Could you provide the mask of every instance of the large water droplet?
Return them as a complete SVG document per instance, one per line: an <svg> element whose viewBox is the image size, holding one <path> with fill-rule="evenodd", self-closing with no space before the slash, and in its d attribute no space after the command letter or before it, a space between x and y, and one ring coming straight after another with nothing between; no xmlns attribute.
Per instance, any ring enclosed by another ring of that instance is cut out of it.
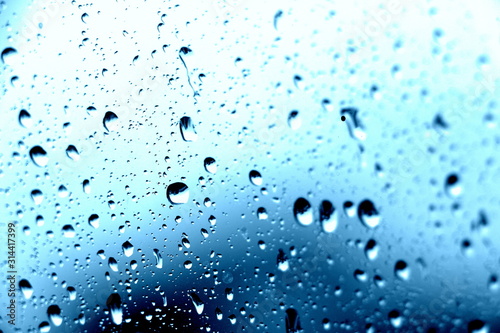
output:
<svg viewBox="0 0 500 333"><path fill-rule="evenodd" d="M77 161L80 159L80 155L77 149L74 145L69 145L66 150L66 155L71 159L75 161Z"/></svg>
<svg viewBox="0 0 500 333"><path fill-rule="evenodd" d="M215 159L211 157L207 157L206 159L205 157L204 164L205 170L210 173L215 174L217 170L217 166L216 161Z"/></svg>
<svg viewBox="0 0 500 333"><path fill-rule="evenodd" d="M338 215L337 211L331 202L327 200L321 202L319 209L320 218L320 222L324 231L328 233L335 231L337 227L338 223Z"/></svg>
<svg viewBox="0 0 500 333"><path fill-rule="evenodd" d="M106 302L106 304L108 307L110 311L111 319L114 324L119 325L122 323L123 317L123 313L122 309L121 298L119 294L117 293L112 293L108 298Z"/></svg>
<svg viewBox="0 0 500 333"><path fill-rule="evenodd" d="M191 118L186 116L185 116L180 119L180 129L183 140L187 142L192 142L196 141L198 136L195 130L195 128Z"/></svg>
<svg viewBox="0 0 500 333"><path fill-rule="evenodd" d="M43 148L39 146L36 146L30 149L30 157L34 164L38 166L43 167L47 165L49 160L46 152Z"/></svg>
<svg viewBox="0 0 500 333"><path fill-rule="evenodd" d="M252 170L251 172L250 170L249 177L250 181L253 185L258 186L262 185L263 181L261 174L257 171L256 170Z"/></svg>
<svg viewBox="0 0 500 333"><path fill-rule="evenodd" d="M187 185L183 183L179 182L175 182L177 183L170 184L167 188L166 194L169 201L173 204L183 204L188 202L189 198L189 190Z"/></svg>
<svg viewBox="0 0 500 333"><path fill-rule="evenodd" d="M477 320L473 320L468 323L468 333L487 333L489 332L489 328L484 321L476 319Z"/></svg>
<svg viewBox="0 0 500 333"><path fill-rule="evenodd" d="M374 260L378 255L379 249L379 247L374 239L370 239L367 243L365 247L365 253L366 257L370 260Z"/></svg>
<svg viewBox="0 0 500 333"><path fill-rule="evenodd" d="M44 196L41 190L36 189L31 192L31 197L35 205L39 205L43 202Z"/></svg>
<svg viewBox="0 0 500 333"><path fill-rule="evenodd" d="M61 315L61 309L56 305L52 305L48 307L47 314L51 323L55 326L59 326L61 325L63 321L63 317Z"/></svg>
<svg viewBox="0 0 500 333"><path fill-rule="evenodd" d="M71 224L67 224L62 227L63 236L67 238L73 238L76 236L76 232L74 228Z"/></svg>
<svg viewBox="0 0 500 333"><path fill-rule="evenodd" d="M118 272L119 268L118 269L118 264L115 258L111 257L109 257L108 261L108 265L111 270L115 272Z"/></svg>
<svg viewBox="0 0 500 333"><path fill-rule="evenodd" d="M388 315L391 325L395 328L399 328L402 326L403 322L403 318L398 310L392 310Z"/></svg>
<svg viewBox="0 0 500 333"><path fill-rule="evenodd" d="M16 55L17 54L17 50L11 47L7 47L2 51L0 56L3 63L8 63L8 59Z"/></svg>
<svg viewBox="0 0 500 333"><path fill-rule="evenodd" d="M201 315L203 311L204 307L204 303L196 293L190 293L190 297L192 301L196 311L199 315Z"/></svg>
<svg viewBox="0 0 500 333"><path fill-rule="evenodd" d="M409 279L410 277L410 269L405 261L401 260L398 260L395 265L394 272L397 278L398 278L405 281Z"/></svg>
<svg viewBox="0 0 500 333"><path fill-rule="evenodd" d="M286 333L295 333L302 332L302 329L299 316L297 310L293 309L294 308L290 308L286 310L285 325L286 323Z"/></svg>
<svg viewBox="0 0 500 333"><path fill-rule="evenodd" d="M374 228L378 226L381 220L381 218L379 214L372 201L368 200L364 200L359 204L358 209L358 216L361 221L368 227L370 228Z"/></svg>
<svg viewBox="0 0 500 333"><path fill-rule="evenodd" d="M23 110L20 111L18 118L19 122L23 127L28 128L32 126L33 125L33 121L31 116L29 112L23 109Z"/></svg>
<svg viewBox="0 0 500 333"><path fill-rule="evenodd" d="M108 132L112 131L116 131L118 128L118 118L116 114L110 111L107 111L103 119L103 123L104 127Z"/></svg>
<svg viewBox="0 0 500 333"><path fill-rule="evenodd" d="M97 228L98 228L100 224L100 220L98 215L97 214L93 214L89 217L88 222L92 227Z"/></svg>
<svg viewBox="0 0 500 333"><path fill-rule="evenodd" d="M134 251L134 246L128 241L127 241L122 244L122 249L125 256L128 257L132 256Z"/></svg>
<svg viewBox="0 0 500 333"><path fill-rule="evenodd" d="M296 219L299 223L300 224L304 226L310 225L313 221L313 212L311 204L304 198L300 197L295 201L293 209L293 212Z"/></svg>
<svg viewBox="0 0 500 333"><path fill-rule="evenodd" d="M33 294L34 290L29 281L25 279L21 279L19 282L19 287L23 295L26 299L30 299Z"/></svg>
<svg viewBox="0 0 500 333"><path fill-rule="evenodd" d="M46 333L50 332L50 326L49 322L45 321L43 321L38 327L39 332L42 333Z"/></svg>

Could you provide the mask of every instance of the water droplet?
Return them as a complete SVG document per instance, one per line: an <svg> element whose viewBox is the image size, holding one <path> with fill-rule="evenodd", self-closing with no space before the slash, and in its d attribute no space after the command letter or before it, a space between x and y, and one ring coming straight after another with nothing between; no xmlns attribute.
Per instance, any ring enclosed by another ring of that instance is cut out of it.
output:
<svg viewBox="0 0 500 333"><path fill-rule="evenodd" d="M322 319L323 329L327 331L331 329L331 323L329 319L325 318L323 320Z"/></svg>
<svg viewBox="0 0 500 333"><path fill-rule="evenodd" d="M184 262L184 267L187 269L191 269L193 264L192 263L192 262L188 260Z"/></svg>
<svg viewBox="0 0 500 333"><path fill-rule="evenodd" d="M258 186L262 185L263 181L261 174L257 171L256 170L252 170L251 172L250 170L249 177L250 181L253 185Z"/></svg>
<svg viewBox="0 0 500 333"><path fill-rule="evenodd" d="M46 152L43 148L39 146L36 146L30 149L30 157L34 164L40 167L43 167L47 165L49 160Z"/></svg>
<svg viewBox="0 0 500 333"><path fill-rule="evenodd" d="M358 209L358 216L361 221L368 227L370 228L374 228L378 226L380 224L381 218L379 214L372 201L366 199L359 204Z"/></svg>
<svg viewBox="0 0 500 333"><path fill-rule="evenodd" d="M156 262L155 264L157 268L161 269L163 266L163 259L161 255L159 250L157 249L153 249L153 251L155 258Z"/></svg>
<svg viewBox="0 0 500 333"><path fill-rule="evenodd" d="M117 293L112 293L108 298L106 302L106 304L110 311L111 319L114 324L119 325L122 323L123 317L123 313L122 309L121 298L119 294Z"/></svg>
<svg viewBox="0 0 500 333"><path fill-rule="evenodd" d="M72 225L68 224L67 224L62 227L63 236L67 238L72 238L76 236L76 232Z"/></svg>
<svg viewBox="0 0 500 333"><path fill-rule="evenodd" d="M97 114L97 110L94 106L91 106L87 107L87 113L91 116L96 116Z"/></svg>
<svg viewBox="0 0 500 333"><path fill-rule="evenodd" d="M173 204L183 204L188 202L189 196L189 190L187 185L183 183L179 182L175 182L177 183L170 184L167 188L167 190L166 194L169 201Z"/></svg>
<svg viewBox="0 0 500 333"><path fill-rule="evenodd" d="M26 128L29 128L33 125L33 121L31 116L29 112L23 109L23 110L20 111L18 118L19 122L22 126Z"/></svg>
<svg viewBox="0 0 500 333"><path fill-rule="evenodd" d="M59 326L61 325L63 321L63 317L61 315L61 309L56 305L52 305L48 307L47 314L51 323L55 326Z"/></svg>
<svg viewBox="0 0 500 333"><path fill-rule="evenodd" d="M197 140L198 136L195 130L195 128L191 118L186 116L185 116L180 119L180 129L183 140L187 142L193 142Z"/></svg>
<svg viewBox="0 0 500 333"><path fill-rule="evenodd" d="M77 149L74 145L69 145L66 150L66 155L71 159L75 161L77 161L80 159L80 155Z"/></svg>
<svg viewBox="0 0 500 333"><path fill-rule="evenodd" d="M118 128L118 118L116 114L110 111L107 111L103 119L103 123L104 127L108 132L112 131L116 131Z"/></svg>
<svg viewBox="0 0 500 333"><path fill-rule="evenodd" d="M71 301L75 300L77 295L76 290L74 287L70 286L67 289L70 302Z"/></svg>
<svg viewBox="0 0 500 333"><path fill-rule="evenodd" d="M88 222L92 227L97 228L98 228L100 224L100 220L98 215L97 214L93 214L89 217Z"/></svg>
<svg viewBox="0 0 500 333"><path fill-rule="evenodd" d="M86 20L89 16L87 13L83 13L81 17L81 19L83 23L87 23Z"/></svg>
<svg viewBox="0 0 500 333"><path fill-rule="evenodd" d="M115 258L111 257L109 257L108 261L108 265L109 267L112 271L117 272L119 271L118 264Z"/></svg>
<svg viewBox="0 0 500 333"><path fill-rule="evenodd" d="M263 240L259 240L258 243L258 245L261 250L265 250L266 246L265 242Z"/></svg>
<svg viewBox="0 0 500 333"><path fill-rule="evenodd" d="M277 258L277 265L279 270L283 272L287 271L289 268L289 264L288 259L285 253L282 249L279 249L279 252Z"/></svg>
<svg viewBox="0 0 500 333"><path fill-rule="evenodd" d="M283 13L283 11L281 10L279 10L275 13L273 23L274 21L274 28L277 30L278 29L277 24L278 24L278 20L282 17Z"/></svg>
<svg viewBox="0 0 500 333"><path fill-rule="evenodd" d="M293 309L294 308L290 308L286 310L285 325L286 323L286 333L295 333L302 332L302 329L299 316L297 310Z"/></svg>
<svg viewBox="0 0 500 333"><path fill-rule="evenodd" d="M361 282L366 282L368 279L368 274L365 272L359 269L356 269L353 274L355 279Z"/></svg>
<svg viewBox="0 0 500 333"><path fill-rule="evenodd" d="M323 108L328 112L333 112L334 110L334 109L333 105L329 99L325 98L326 99L323 99L321 103Z"/></svg>
<svg viewBox="0 0 500 333"><path fill-rule="evenodd" d="M21 279L19 282L19 287L23 295L26 299L30 299L32 297L34 290L32 286L29 282L29 281L25 279Z"/></svg>
<svg viewBox="0 0 500 333"><path fill-rule="evenodd" d="M35 205L39 205L43 202L44 196L42 192L40 190L36 189L31 192L31 197Z"/></svg>
<svg viewBox="0 0 500 333"><path fill-rule="evenodd" d="M17 50L11 47L6 47L2 52L0 56L3 63L6 64L8 59L14 56L18 53Z"/></svg>
<svg viewBox="0 0 500 333"><path fill-rule="evenodd" d="M257 209L257 215L259 220L265 220L269 217L268 216L266 209L262 207L261 207Z"/></svg>
<svg viewBox="0 0 500 333"><path fill-rule="evenodd" d="M398 260L395 265L394 272L397 278L398 278L405 281L409 279L410 277L410 269L405 261L401 260Z"/></svg>
<svg viewBox="0 0 500 333"><path fill-rule="evenodd" d="M128 257L132 256L134 251L134 246L128 241L127 241L122 244L122 250L125 256Z"/></svg>
<svg viewBox="0 0 500 333"><path fill-rule="evenodd" d="M82 183L84 193L89 194L91 193L91 189L90 182L88 179L85 179Z"/></svg>
<svg viewBox="0 0 500 333"><path fill-rule="evenodd" d="M366 132L364 131L364 127L362 123L360 121L358 117L358 109L350 107L351 108L345 108L341 110L341 115L348 115L349 121L347 122L350 136L355 139L362 141L366 140Z"/></svg>
<svg viewBox="0 0 500 333"><path fill-rule="evenodd" d="M468 323L468 333L487 333L489 332L489 328L484 321L476 319L477 320L473 320Z"/></svg>
<svg viewBox="0 0 500 333"><path fill-rule="evenodd" d="M190 297L192 301L196 311L199 315L201 315L204 309L204 303L196 293L190 293Z"/></svg>
<svg viewBox="0 0 500 333"><path fill-rule="evenodd" d="M50 327L51 329L49 322L45 321L43 321L38 327L40 333L45 333L50 332Z"/></svg>
<svg viewBox="0 0 500 333"><path fill-rule="evenodd" d="M321 226L325 232L330 233L336 230L338 223L338 215L337 211L331 202L327 200L321 202L319 209L320 219Z"/></svg>
<svg viewBox="0 0 500 333"><path fill-rule="evenodd" d="M58 189L58 193L59 197L64 198L69 196L69 192L67 188L63 185L60 185Z"/></svg>
<svg viewBox="0 0 500 333"><path fill-rule="evenodd" d="M299 116L299 112L296 110L294 110L290 112L288 118L288 124L292 130L296 130L300 128L302 124L302 121L300 117Z"/></svg>
<svg viewBox="0 0 500 333"><path fill-rule="evenodd" d="M403 322L403 318L398 310L393 310L389 313L388 317L391 324L394 328L399 328L402 326Z"/></svg>
<svg viewBox="0 0 500 333"><path fill-rule="evenodd" d="M367 243L365 247L365 253L366 257L370 260L374 260L378 256L379 248L376 241L374 239L370 239Z"/></svg>
<svg viewBox="0 0 500 333"><path fill-rule="evenodd" d="M352 218L353 217L356 215L356 208L353 202L351 201L345 201L343 205L344 212L347 216L348 217Z"/></svg>
<svg viewBox="0 0 500 333"><path fill-rule="evenodd" d="M493 274L489 277L488 282L488 289L493 292L497 292L500 287L498 280L498 278L496 274Z"/></svg>
<svg viewBox="0 0 500 333"><path fill-rule="evenodd" d="M216 161L215 159L211 157L207 157L206 159L205 157L204 164L205 170L210 173L215 174L217 170L217 166Z"/></svg>
<svg viewBox="0 0 500 333"><path fill-rule="evenodd" d="M293 209L293 212L296 219L301 225L306 226L310 225L313 221L313 212L311 204L304 198L300 197L295 201Z"/></svg>
<svg viewBox="0 0 500 333"><path fill-rule="evenodd" d="M221 310L218 308L217 307L215 311L216 317L218 320L222 320L223 319L223 315L222 310Z"/></svg>
<svg viewBox="0 0 500 333"><path fill-rule="evenodd" d="M225 290L226 298L230 301L232 301L234 297L234 293L232 288L226 288Z"/></svg>
<svg viewBox="0 0 500 333"><path fill-rule="evenodd" d="M460 195L462 192L462 187L461 187L458 175L454 174L449 174L445 182L445 190L447 194L451 197L455 197Z"/></svg>

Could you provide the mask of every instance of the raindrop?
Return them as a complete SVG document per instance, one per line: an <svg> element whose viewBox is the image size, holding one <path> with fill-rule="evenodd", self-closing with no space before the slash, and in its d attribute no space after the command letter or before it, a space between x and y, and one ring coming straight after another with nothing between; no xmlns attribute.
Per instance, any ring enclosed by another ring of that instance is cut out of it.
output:
<svg viewBox="0 0 500 333"><path fill-rule="evenodd" d="M283 272L287 271L289 268L289 264L288 259L285 253L282 249L279 249L279 252L277 258L277 265L279 270Z"/></svg>
<svg viewBox="0 0 500 333"><path fill-rule="evenodd" d="M218 320L222 320L223 319L223 315L222 310L221 310L218 308L217 307L215 311L216 317Z"/></svg>
<svg viewBox="0 0 500 333"><path fill-rule="evenodd" d="M43 321L38 327L40 333L45 333L50 332L50 326L49 322L45 321Z"/></svg>
<svg viewBox="0 0 500 333"><path fill-rule="evenodd" d="M70 286L67 289L69 296L69 300L71 301L75 300L77 295L76 290L74 287Z"/></svg>
<svg viewBox="0 0 500 333"><path fill-rule="evenodd" d="M180 119L180 129L183 140L187 142L192 142L196 141L198 136L195 130L194 125L191 118L186 116L185 116Z"/></svg>
<svg viewBox="0 0 500 333"><path fill-rule="evenodd" d="M250 170L249 177L250 181L253 185L258 186L262 185L263 181L261 174L257 171L256 170L252 170L251 172Z"/></svg>
<svg viewBox="0 0 500 333"><path fill-rule="evenodd" d="M3 63L5 64L7 61L7 59L17 54L17 50L11 47L7 47L2 51L0 56Z"/></svg>
<svg viewBox="0 0 500 333"><path fill-rule="evenodd" d="M400 279L405 281L409 279L410 275L410 270L406 262L402 260L400 260L396 262L394 270L396 277Z"/></svg>
<svg viewBox="0 0 500 333"><path fill-rule="evenodd" d="M365 253L366 257L370 260L374 260L378 256L379 248L376 241L374 239L370 239L367 243L365 247Z"/></svg>
<svg viewBox="0 0 500 333"><path fill-rule="evenodd" d="M76 232L72 225L68 224L67 224L62 227L63 236L67 238L72 238L76 236Z"/></svg>
<svg viewBox="0 0 500 333"><path fill-rule="evenodd" d="M51 323L55 326L59 326L61 325L63 321L63 317L61 315L61 309L56 305L52 305L48 307L47 314Z"/></svg>
<svg viewBox="0 0 500 333"><path fill-rule="evenodd" d="M74 145L69 145L66 150L66 155L71 159L75 161L77 161L80 159L80 155L77 149Z"/></svg>
<svg viewBox="0 0 500 333"><path fill-rule="evenodd" d="M118 118L116 114L110 111L107 111L103 119L103 123L104 127L108 132L112 131L116 131L118 128Z"/></svg>
<svg viewBox="0 0 500 333"><path fill-rule="evenodd" d="M215 174L217 170L217 166L216 161L215 159L211 157L207 157L206 159L205 157L204 164L205 170L210 173Z"/></svg>
<svg viewBox="0 0 500 333"><path fill-rule="evenodd" d="M199 315L201 315L203 311L204 307L204 303L196 293L190 293L190 297L192 301L196 311Z"/></svg>
<svg viewBox="0 0 500 333"><path fill-rule="evenodd" d="M100 224L100 220L98 215L97 214L93 214L89 217L88 222L92 227L97 228L98 228Z"/></svg>
<svg viewBox="0 0 500 333"><path fill-rule="evenodd" d="M355 279L361 282L366 282L368 279L368 274L365 272L359 269L356 269L353 274Z"/></svg>
<svg viewBox="0 0 500 333"><path fill-rule="evenodd" d="M118 272L119 268L118 269L118 264L115 258L111 257L108 260L108 265L111 270L115 272Z"/></svg>
<svg viewBox="0 0 500 333"><path fill-rule="evenodd" d="M290 112L288 118L288 124L292 130L296 130L300 128L302 124L302 121L300 117L299 116L299 112L296 110L294 110Z"/></svg>
<svg viewBox="0 0 500 333"><path fill-rule="evenodd" d="M395 328L399 328L402 326L403 320L403 319L398 310L392 310L388 315L391 325Z"/></svg>
<svg viewBox="0 0 500 333"><path fill-rule="evenodd" d="M379 214L372 201L368 200L364 200L359 204L358 209L358 216L361 221L368 227L370 228L374 228L378 226L380 224L381 218Z"/></svg>
<svg viewBox="0 0 500 333"><path fill-rule="evenodd" d="M234 297L233 289L231 288L226 288L225 291L226 296L227 300L232 301Z"/></svg>
<svg viewBox="0 0 500 333"><path fill-rule="evenodd" d="M59 197L64 198L69 196L69 192L67 188L63 185L60 185L58 189L58 193Z"/></svg>
<svg viewBox="0 0 500 333"><path fill-rule="evenodd" d="M121 298L119 294L117 293L112 293L108 298L106 302L106 304L108 307L110 311L111 318L114 324L119 325L122 323L123 317L123 313L122 309Z"/></svg>
<svg viewBox="0 0 500 333"><path fill-rule="evenodd" d="M449 174L445 182L445 190L447 194L451 197L455 197L460 195L462 192L462 187L461 187L458 175L454 174Z"/></svg>
<svg viewBox="0 0 500 333"><path fill-rule="evenodd" d="M313 221L313 212L311 204L305 199L301 197L295 201L293 209L293 212L296 219L301 225L306 226L310 225Z"/></svg>
<svg viewBox="0 0 500 333"><path fill-rule="evenodd" d="M87 107L87 113L92 116L96 116L97 112L97 110L94 106L91 106Z"/></svg>
<svg viewBox="0 0 500 333"><path fill-rule="evenodd" d="M286 323L286 333L294 333L301 332L302 328L300 323L300 319L297 310L293 309L294 308L290 308L286 310L285 325Z"/></svg>
<svg viewBox="0 0 500 333"><path fill-rule="evenodd" d="M40 167L45 167L48 163L48 157L46 152L43 148L39 146L34 146L30 151L30 157L35 164Z"/></svg>
<svg viewBox="0 0 500 333"><path fill-rule="evenodd" d="M23 295L26 299L30 299L32 297L34 290L32 286L29 282L29 281L25 279L21 279L19 282L19 287Z"/></svg>
<svg viewBox="0 0 500 333"><path fill-rule="evenodd" d="M192 263L192 262L188 260L184 262L184 267L187 269L191 269L193 264Z"/></svg>
<svg viewBox="0 0 500 333"><path fill-rule="evenodd" d="M325 232L330 233L336 230L338 223L338 214L335 208L331 202L327 200L321 202L319 209L320 219L321 226Z"/></svg>
<svg viewBox="0 0 500 333"><path fill-rule="evenodd" d="M87 13L83 13L85 14L82 14L81 19L83 23L87 23L86 20L87 19L89 15Z"/></svg>
<svg viewBox="0 0 500 333"><path fill-rule="evenodd" d="M261 207L257 209L257 215L259 220L265 220L269 217L268 216L266 209L262 207Z"/></svg>
<svg viewBox="0 0 500 333"><path fill-rule="evenodd" d="M20 111L18 118L19 122L23 127L28 128L32 126L33 124L33 120L29 112L23 109L23 110Z"/></svg>
<svg viewBox="0 0 500 333"><path fill-rule="evenodd" d="M321 103L323 108L328 112L333 112L334 110L333 104L332 104L330 100L325 98L326 99L323 99Z"/></svg>
<svg viewBox="0 0 500 333"><path fill-rule="evenodd" d="M128 257L132 256L134 251L134 246L128 241L127 241L122 244L122 250L125 256Z"/></svg>
<svg viewBox="0 0 500 333"><path fill-rule="evenodd" d="M278 27L277 29L278 20L282 17L283 13L283 11L281 10L279 10L275 13L274 18L274 27L277 31Z"/></svg>
<svg viewBox="0 0 500 333"><path fill-rule="evenodd" d="M183 204L188 202L189 196L189 191L188 186L183 183L179 182L177 182L169 185L167 188L166 194L169 201L173 204Z"/></svg>
<svg viewBox="0 0 500 333"><path fill-rule="evenodd" d="M486 324L486 323L481 320L475 319L477 320L473 320L468 323L468 333L487 333L489 332L489 328Z"/></svg>
<svg viewBox="0 0 500 333"><path fill-rule="evenodd" d="M351 218L355 216L356 214L356 208L353 202L351 201L345 201L343 205L344 212L347 216Z"/></svg>
<svg viewBox="0 0 500 333"><path fill-rule="evenodd" d="M494 292L498 291L499 287L500 287L499 284L497 275L493 274L489 277L488 282L488 289L493 292Z"/></svg>
<svg viewBox="0 0 500 333"><path fill-rule="evenodd" d="M160 269L163 267L163 259L161 255L159 250L158 249L154 249L153 252L155 257L156 263L156 267Z"/></svg>
<svg viewBox="0 0 500 333"><path fill-rule="evenodd" d="M31 192L31 197L35 204L35 205L39 205L43 202L44 196L42 192L40 190L36 189Z"/></svg>
<svg viewBox="0 0 500 333"><path fill-rule="evenodd" d="M90 182L88 179L85 179L82 184L84 193L89 194L90 194L91 191Z"/></svg>

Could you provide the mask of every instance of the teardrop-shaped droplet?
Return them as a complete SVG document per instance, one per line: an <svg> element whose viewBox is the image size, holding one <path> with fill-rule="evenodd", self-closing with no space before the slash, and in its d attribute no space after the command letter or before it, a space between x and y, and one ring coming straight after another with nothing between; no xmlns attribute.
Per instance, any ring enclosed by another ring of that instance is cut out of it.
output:
<svg viewBox="0 0 500 333"><path fill-rule="evenodd" d="M395 276L401 280L407 281L410 277L410 269L405 261L401 260L400 260L396 262L394 270Z"/></svg>
<svg viewBox="0 0 500 333"><path fill-rule="evenodd" d="M69 145L66 150L66 155L71 159L75 161L77 161L80 159L80 155L77 149L74 145Z"/></svg>
<svg viewBox="0 0 500 333"><path fill-rule="evenodd" d="M249 176L250 181L253 185L258 186L262 185L263 181L262 176L260 172L255 170L251 170L253 171L250 171Z"/></svg>
<svg viewBox="0 0 500 333"><path fill-rule="evenodd" d="M279 270L283 272L287 271L289 268L289 262L287 257L285 253L282 249L279 249L278 255L277 258L277 265Z"/></svg>
<svg viewBox="0 0 500 333"><path fill-rule="evenodd" d="M192 301L196 311L199 315L201 315L204 309L204 303L196 293L190 293L190 297Z"/></svg>
<svg viewBox="0 0 500 333"><path fill-rule="evenodd" d="M330 233L336 230L338 223L338 215L337 211L331 202L327 200L321 202L319 209L320 219L321 226L325 232Z"/></svg>
<svg viewBox="0 0 500 333"><path fill-rule="evenodd" d="M108 265L111 270L115 272L118 272L119 268L118 269L118 264L115 258L111 257L108 260Z"/></svg>
<svg viewBox="0 0 500 333"><path fill-rule="evenodd" d="M161 255L159 250L158 249L154 249L153 252L155 257L156 263L156 267L161 269L163 266L163 259Z"/></svg>
<svg viewBox="0 0 500 333"><path fill-rule="evenodd" d="M358 216L361 221L368 227L370 228L374 228L378 226L380 224L381 218L379 214L372 201L366 199L359 204L358 209Z"/></svg>
<svg viewBox="0 0 500 333"><path fill-rule="evenodd" d="M370 260L374 260L378 255L379 247L374 239L370 239L367 243L365 247L365 253L366 257Z"/></svg>
<svg viewBox="0 0 500 333"><path fill-rule="evenodd" d="M70 302L71 301L75 300L77 296L77 293L75 288L71 286L67 287L67 289Z"/></svg>
<svg viewBox="0 0 500 333"><path fill-rule="evenodd" d="M35 205L39 205L43 202L44 196L41 190L36 189L31 192L31 197Z"/></svg>
<svg viewBox="0 0 500 333"><path fill-rule="evenodd" d="M33 124L33 121L30 113L24 109L20 111L18 118L19 122L22 126L26 128L30 128Z"/></svg>
<svg viewBox="0 0 500 333"><path fill-rule="evenodd" d="M63 318L61 314L61 309L56 305L52 305L48 307L47 314L51 323L55 326L59 326L62 324L63 320Z"/></svg>
<svg viewBox="0 0 500 333"><path fill-rule="evenodd" d="M117 115L114 113L110 111L107 111L103 119L103 124L106 130L106 131L110 132L111 131L116 131L118 128L118 124L119 124Z"/></svg>
<svg viewBox="0 0 500 333"><path fill-rule="evenodd" d="M73 238L76 236L76 232L74 228L71 224L67 224L62 227L63 236L67 238Z"/></svg>
<svg viewBox="0 0 500 333"><path fill-rule="evenodd" d="M122 309L121 298L119 294L117 293L112 293L108 298L106 302L107 307L109 308L110 313L112 322L117 325L121 325L123 318L123 313Z"/></svg>
<svg viewBox="0 0 500 333"><path fill-rule="evenodd" d="M302 124L302 121L300 117L299 116L299 112L296 110L294 110L290 112L288 118L288 124L292 130L296 130L300 128Z"/></svg>
<svg viewBox="0 0 500 333"><path fill-rule="evenodd" d="M297 333L302 331L302 329L299 316L297 310L293 309L294 308L290 308L286 310L285 324L286 326L286 333Z"/></svg>
<svg viewBox="0 0 500 333"><path fill-rule="evenodd" d="M17 54L17 50L11 47L7 47L2 51L0 56L3 63L8 63L8 59L16 55Z"/></svg>
<svg viewBox="0 0 500 333"><path fill-rule="evenodd" d="M93 214L89 217L88 222L92 227L97 228L98 228L100 224L100 220L98 215L97 214Z"/></svg>
<svg viewBox="0 0 500 333"><path fill-rule="evenodd" d="M293 212L296 219L299 223L301 225L306 226L310 225L313 221L313 212L312 207L308 200L304 198L300 197L295 201L293 209Z"/></svg>
<svg viewBox="0 0 500 333"><path fill-rule="evenodd" d="M43 167L47 165L49 160L46 152L43 148L39 146L36 146L30 149L30 157L34 164L40 167Z"/></svg>
<svg viewBox="0 0 500 333"><path fill-rule="evenodd" d="M198 136L195 130L195 128L191 118L186 116L185 116L180 119L180 129L183 140L187 142L193 142L197 140Z"/></svg>
<svg viewBox="0 0 500 333"><path fill-rule="evenodd" d="M34 290L32 286L29 282L29 281L25 279L21 279L19 282L19 287L23 295L26 299L30 299L32 297Z"/></svg>
<svg viewBox="0 0 500 333"><path fill-rule="evenodd" d="M170 184L167 188L167 190L166 194L169 201L173 204L183 204L188 202L189 198L189 189L187 185L183 183L179 182L175 182L177 183Z"/></svg>
<svg viewBox="0 0 500 333"><path fill-rule="evenodd" d="M128 257L132 256L134 251L134 246L128 241L127 241L122 244L122 249L125 256Z"/></svg>
<svg viewBox="0 0 500 333"><path fill-rule="evenodd" d="M211 157L207 157L206 159L205 157L204 164L205 170L210 173L215 174L217 170L217 166L216 161L215 159Z"/></svg>

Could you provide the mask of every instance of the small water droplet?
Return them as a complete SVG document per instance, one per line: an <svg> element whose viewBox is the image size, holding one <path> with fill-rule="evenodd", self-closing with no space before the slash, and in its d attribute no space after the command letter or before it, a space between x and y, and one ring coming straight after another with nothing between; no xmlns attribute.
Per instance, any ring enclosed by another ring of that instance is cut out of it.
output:
<svg viewBox="0 0 500 333"><path fill-rule="evenodd" d="M338 215L337 211L331 202L327 200L321 202L319 209L320 221L324 232L330 233L336 230L338 223Z"/></svg>
<svg viewBox="0 0 500 333"><path fill-rule="evenodd" d="M157 268L161 269L163 266L163 259L161 255L159 250L157 249L153 249L153 251L155 258L155 264Z"/></svg>
<svg viewBox="0 0 500 333"><path fill-rule="evenodd" d="M22 126L26 128L29 128L33 125L33 121L31 116L29 112L23 109L23 110L20 111L18 118L19 122Z"/></svg>
<svg viewBox="0 0 500 333"><path fill-rule="evenodd" d="M215 159L211 157L207 157L204 161L204 167L207 172L214 174L217 172L217 166L216 161Z"/></svg>
<svg viewBox="0 0 500 333"><path fill-rule="evenodd" d="M21 279L19 282L19 287L23 295L26 299L30 299L32 297L34 290L32 286L29 281L25 279Z"/></svg>
<svg viewBox="0 0 500 333"><path fill-rule="evenodd" d="M379 248L376 241L374 239L370 239L367 243L365 247L365 253L366 257L370 260L374 260L378 256Z"/></svg>
<svg viewBox="0 0 500 333"><path fill-rule="evenodd" d="M445 190L447 194L451 197L455 197L460 195L462 192L462 188L460 184L460 180L458 175L453 173L447 176L445 183Z"/></svg>
<svg viewBox="0 0 500 333"><path fill-rule="evenodd" d="M282 249L279 249L279 252L277 258L277 265L279 270L283 272L286 272L289 268L289 264L288 259L285 253Z"/></svg>
<svg viewBox="0 0 500 333"><path fill-rule="evenodd" d="M256 170L252 170L251 172L250 170L249 177L250 181L253 185L258 186L262 185L263 181L261 174L257 171Z"/></svg>
<svg viewBox="0 0 500 333"><path fill-rule="evenodd" d="M66 155L71 159L75 161L77 161L80 159L80 155L77 149L74 145L69 145L66 150Z"/></svg>
<svg viewBox="0 0 500 333"><path fill-rule="evenodd" d="M302 121L300 117L299 116L299 112L296 110L294 110L290 112L288 118L288 124L292 130L296 130L300 128L302 124Z"/></svg>
<svg viewBox="0 0 500 333"><path fill-rule="evenodd" d="M186 116L185 116L180 119L180 129L183 140L187 142L193 142L197 140L198 136L195 130L195 128L191 118Z"/></svg>
<svg viewBox="0 0 500 333"><path fill-rule="evenodd" d="M103 119L103 123L104 127L108 132L112 131L116 131L118 128L118 124L119 124L117 115L114 113L110 111L107 111Z"/></svg>

